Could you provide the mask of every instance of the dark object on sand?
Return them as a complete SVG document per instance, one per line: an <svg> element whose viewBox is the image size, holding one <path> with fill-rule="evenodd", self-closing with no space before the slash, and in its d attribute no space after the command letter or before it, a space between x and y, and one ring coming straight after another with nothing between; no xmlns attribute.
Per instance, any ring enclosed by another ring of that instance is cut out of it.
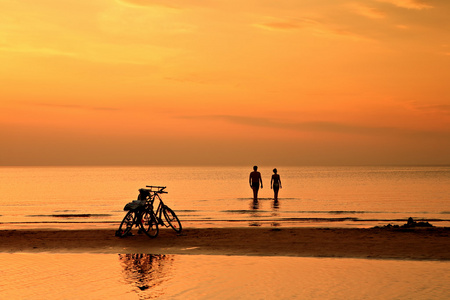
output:
<svg viewBox="0 0 450 300"><path fill-rule="evenodd" d="M410 217L407 222L406 224L402 225L402 228L407 228L424 227L434 227L428 222L416 222Z"/></svg>
<svg viewBox="0 0 450 300"><path fill-rule="evenodd" d="M434 227L433 225L428 222L418 222L414 221L412 217L409 217L406 224L399 226L400 225L395 225L389 224L381 227L379 226L374 227L376 228L421 228Z"/></svg>

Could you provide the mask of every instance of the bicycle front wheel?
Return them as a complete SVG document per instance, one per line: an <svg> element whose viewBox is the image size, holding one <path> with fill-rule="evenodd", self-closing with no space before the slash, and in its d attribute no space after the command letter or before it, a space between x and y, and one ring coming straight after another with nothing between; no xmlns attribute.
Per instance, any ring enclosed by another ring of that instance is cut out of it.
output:
<svg viewBox="0 0 450 300"><path fill-rule="evenodd" d="M123 219L116 234L116 235L120 237L124 237L128 235L130 232L134 223L135 216L135 212L133 211L128 211L128 212Z"/></svg>
<svg viewBox="0 0 450 300"><path fill-rule="evenodd" d="M173 210L166 205L164 206L163 207L163 213L166 220L170 227L178 233L182 231L182 227L181 223Z"/></svg>
<svg viewBox="0 0 450 300"><path fill-rule="evenodd" d="M159 229L158 224L154 215L153 211L145 211L142 216L142 217L141 221L139 225L140 227L148 237L153 238L157 237L159 233Z"/></svg>

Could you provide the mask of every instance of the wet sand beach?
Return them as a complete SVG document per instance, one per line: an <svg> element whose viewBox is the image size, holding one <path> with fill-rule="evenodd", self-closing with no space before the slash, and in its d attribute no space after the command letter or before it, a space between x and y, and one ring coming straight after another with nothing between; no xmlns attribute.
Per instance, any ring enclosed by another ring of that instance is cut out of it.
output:
<svg viewBox="0 0 450 300"><path fill-rule="evenodd" d="M151 239L144 235L140 235L134 230L134 235L124 238L115 237L115 231L110 229L74 230L41 229L23 230L0 230L0 252L7 253L40 253L44 252L57 253L103 253L107 254L128 253L209 255L289 256L298 257L327 257L393 259L428 260L450 260L450 228L424 228L402 229L373 228L369 229L327 228L260 228L187 228L179 235L168 229L161 230L157 238Z"/></svg>

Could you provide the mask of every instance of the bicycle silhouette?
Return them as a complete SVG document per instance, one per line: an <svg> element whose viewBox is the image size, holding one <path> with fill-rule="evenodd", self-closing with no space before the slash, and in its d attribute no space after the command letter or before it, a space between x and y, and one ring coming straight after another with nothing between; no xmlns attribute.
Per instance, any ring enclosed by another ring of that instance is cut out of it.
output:
<svg viewBox="0 0 450 300"><path fill-rule="evenodd" d="M133 226L139 227L139 232L145 233L148 237L153 238L157 237L159 233L159 225L170 227L179 234L182 230L182 225L174 211L163 202L160 196L160 194L168 193L163 189L167 188L164 186L146 186L146 188L139 189L138 200L128 203L124 208L124 210L128 210L120 225L118 230L116 232L116 236L123 237L130 235ZM156 200L157 206L156 210L154 209Z"/></svg>

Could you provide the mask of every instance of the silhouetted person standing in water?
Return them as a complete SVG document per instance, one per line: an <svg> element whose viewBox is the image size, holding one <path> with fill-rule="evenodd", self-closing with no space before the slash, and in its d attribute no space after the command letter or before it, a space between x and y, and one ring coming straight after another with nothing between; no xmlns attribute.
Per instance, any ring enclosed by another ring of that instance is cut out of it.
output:
<svg viewBox="0 0 450 300"><path fill-rule="evenodd" d="M273 169L274 174L272 175L271 182L271 189L273 189L274 193L274 201L277 202L278 200L278 192L281 187L282 189L280 176L281 175L277 174L277 168Z"/></svg>
<svg viewBox="0 0 450 300"><path fill-rule="evenodd" d="M253 189L254 202L256 202L258 198L258 193L260 184L261 184L261 188L263 188L263 185L261 176L260 172L257 171L258 167L254 165L253 169L254 171L250 173L249 180L250 187Z"/></svg>

